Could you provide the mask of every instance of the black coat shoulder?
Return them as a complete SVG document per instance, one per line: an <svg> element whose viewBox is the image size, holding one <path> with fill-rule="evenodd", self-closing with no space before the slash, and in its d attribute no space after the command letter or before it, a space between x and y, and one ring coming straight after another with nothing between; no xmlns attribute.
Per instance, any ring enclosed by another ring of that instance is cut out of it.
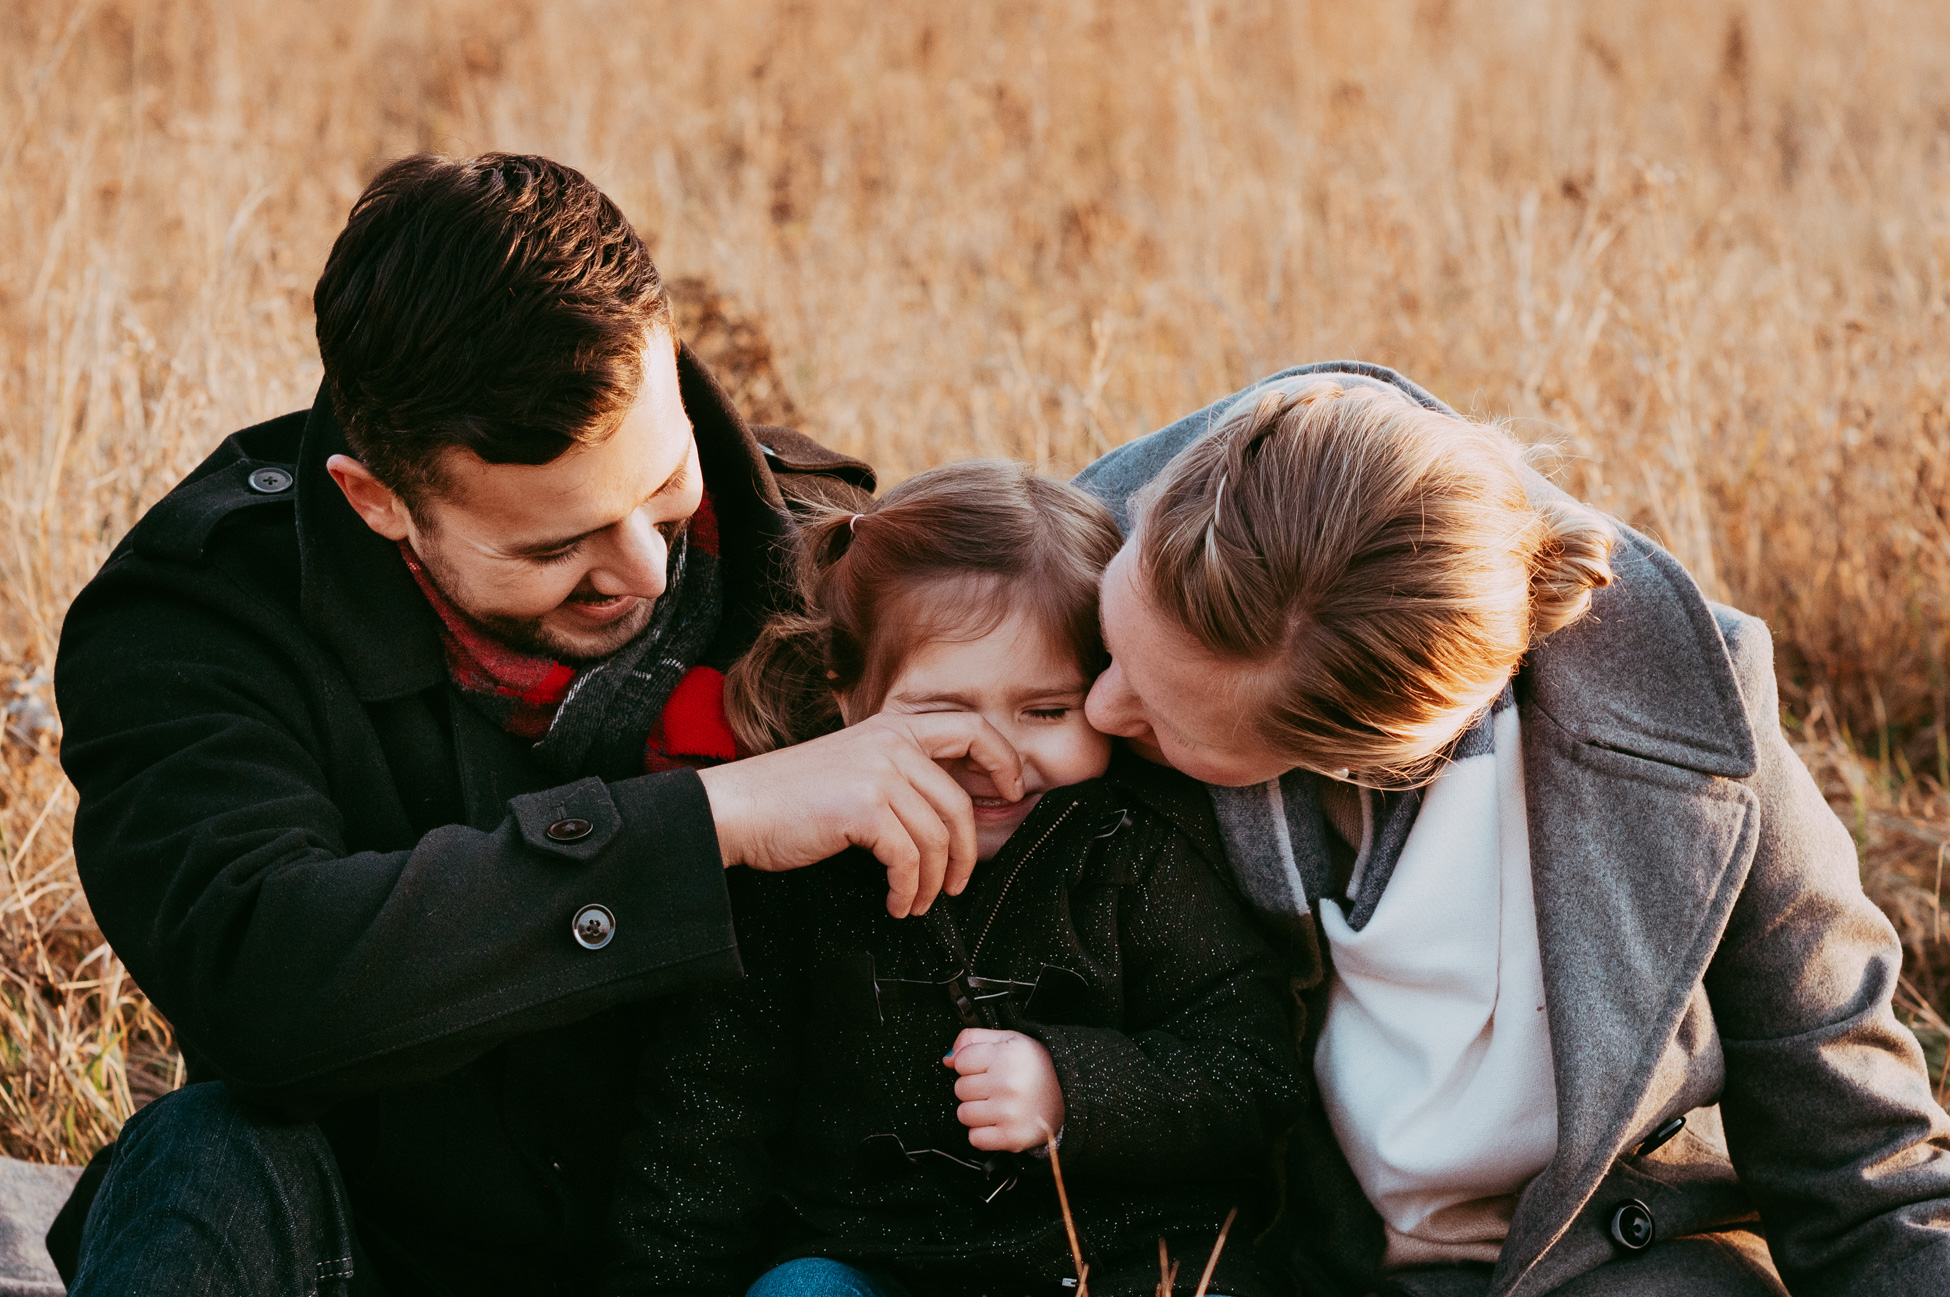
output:
<svg viewBox="0 0 1950 1297"><path fill-rule="evenodd" d="M231 435L191 473L151 508L131 531L118 552L128 551L146 557L192 563L205 558L220 528L241 515L276 512L288 527L293 513L299 449L309 412L300 410L260 423Z"/></svg>

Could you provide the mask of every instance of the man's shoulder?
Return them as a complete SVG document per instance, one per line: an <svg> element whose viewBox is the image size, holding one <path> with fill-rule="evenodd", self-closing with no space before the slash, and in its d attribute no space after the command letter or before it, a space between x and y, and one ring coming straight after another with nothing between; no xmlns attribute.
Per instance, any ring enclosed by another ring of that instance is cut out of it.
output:
<svg viewBox="0 0 1950 1297"><path fill-rule="evenodd" d="M195 564L208 559L219 531L248 516L255 521L271 515L289 524L295 507L297 459L308 412L296 411L257 424L233 434L143 515L118 549L144 558Z"/></svg>
<svg viewBox="0 0 1950 1297"><path fill-rule="evenodd" d="M829 448L801 432L781 426L753 425L750 430L786 503L797 515L822 507L855 510L868 508L877 485L877 473L869 463Z"/></svg>
<svg viewBox="0 0 1950 1297"><path fill-rule="evenodd" d="M231 435L141 517L75 599L62 630L63 650L75 639L103 633L112 639L156 634L158 618L196 624L209 634L209 612L222 607L256 621L267 616L286 621L298 617L300 565L295 523L296 455L306 416L299 411L263 422Z"/></svg>

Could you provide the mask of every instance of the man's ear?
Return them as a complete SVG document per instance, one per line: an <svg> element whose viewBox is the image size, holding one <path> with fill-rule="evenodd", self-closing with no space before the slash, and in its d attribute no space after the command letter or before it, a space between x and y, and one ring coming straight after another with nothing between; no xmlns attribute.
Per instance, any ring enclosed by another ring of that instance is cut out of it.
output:
<svg viewBox="0 0 1950 1297"><path fill-rule="evenodd" d="M326 468L350 505L374 532L394 542L405 540L411 532L410 515L404 500L378 480L362 462L345 454L334 454L328 458Z"/></svg>

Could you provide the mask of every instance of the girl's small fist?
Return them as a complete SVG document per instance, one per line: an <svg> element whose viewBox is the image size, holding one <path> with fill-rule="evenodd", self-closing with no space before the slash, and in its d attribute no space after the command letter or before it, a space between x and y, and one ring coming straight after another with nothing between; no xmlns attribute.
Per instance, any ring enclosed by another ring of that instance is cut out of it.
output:
<svg viewBox="0 0 1950 1297"><path fill-rule="evenodd" d="M944 1064L959 1073L954 1092L961 1103L956 1116L970 1131L970 1144L978 1150L1020 1152L1039 1147L1061 1129L1066 1111L1061 1089L1049 1052L1039 1041L1017 1032L971 1028L962 1030Z"/></svg>

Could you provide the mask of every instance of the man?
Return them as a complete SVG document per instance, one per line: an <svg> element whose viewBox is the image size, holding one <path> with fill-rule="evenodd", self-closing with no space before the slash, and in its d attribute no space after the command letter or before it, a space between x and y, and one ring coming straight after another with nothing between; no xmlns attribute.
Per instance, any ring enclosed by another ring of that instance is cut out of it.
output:
<svg viewBox="0 0 1950 1297"><path fill-rule="evenodd" d="M314 297L325 382L314 407L238 432L142 520L72 606L56 666L66 768L77 788L76 861L103 932L177 1031L193 1083L142 1111L92 1167L49 1240L75 1293L568 1293L585 1287L600 1234L635 1042L655 1021L654 997L735 976L739 967L724 868L794 869L859 843L888 865L890 911L915 914L964 884L976 854L970 802L934 759L968 756L1019 796L1019 764L998 734L965 716L880 720L793 750L741 761L721 713L722 673L766 615L794 599L793 503L863 500L872 470L783 429L749 429L674 334L658 271L620 211L578 172L536 156L486 155L469 160L411 157L382 171L355 205Z"/></svg>
<svg viewBox="0 0 1950 1297"><path fill-rule="evenodd" d="M1916 1040L1891 1011L1902 955L1891 925L1862 894L1853 844L1781 734L1769 635L1758 619L1709 603L1671 555L1516 467L1515 450L1389 369L1342 361L1292 368L1103 457L1078 478L1117 512L1129 539L1103 576L1102 625L1113 660L1086 701L1092 725L1210 784L1236 876L1257 910L1288 934L1309 1009L1304 1053L1320 1100L1286 1145L1295 1270L1304 1291L1414 1297L1868 1297L1950 1292L1950 1120L1934 1099Z"/></svg>

